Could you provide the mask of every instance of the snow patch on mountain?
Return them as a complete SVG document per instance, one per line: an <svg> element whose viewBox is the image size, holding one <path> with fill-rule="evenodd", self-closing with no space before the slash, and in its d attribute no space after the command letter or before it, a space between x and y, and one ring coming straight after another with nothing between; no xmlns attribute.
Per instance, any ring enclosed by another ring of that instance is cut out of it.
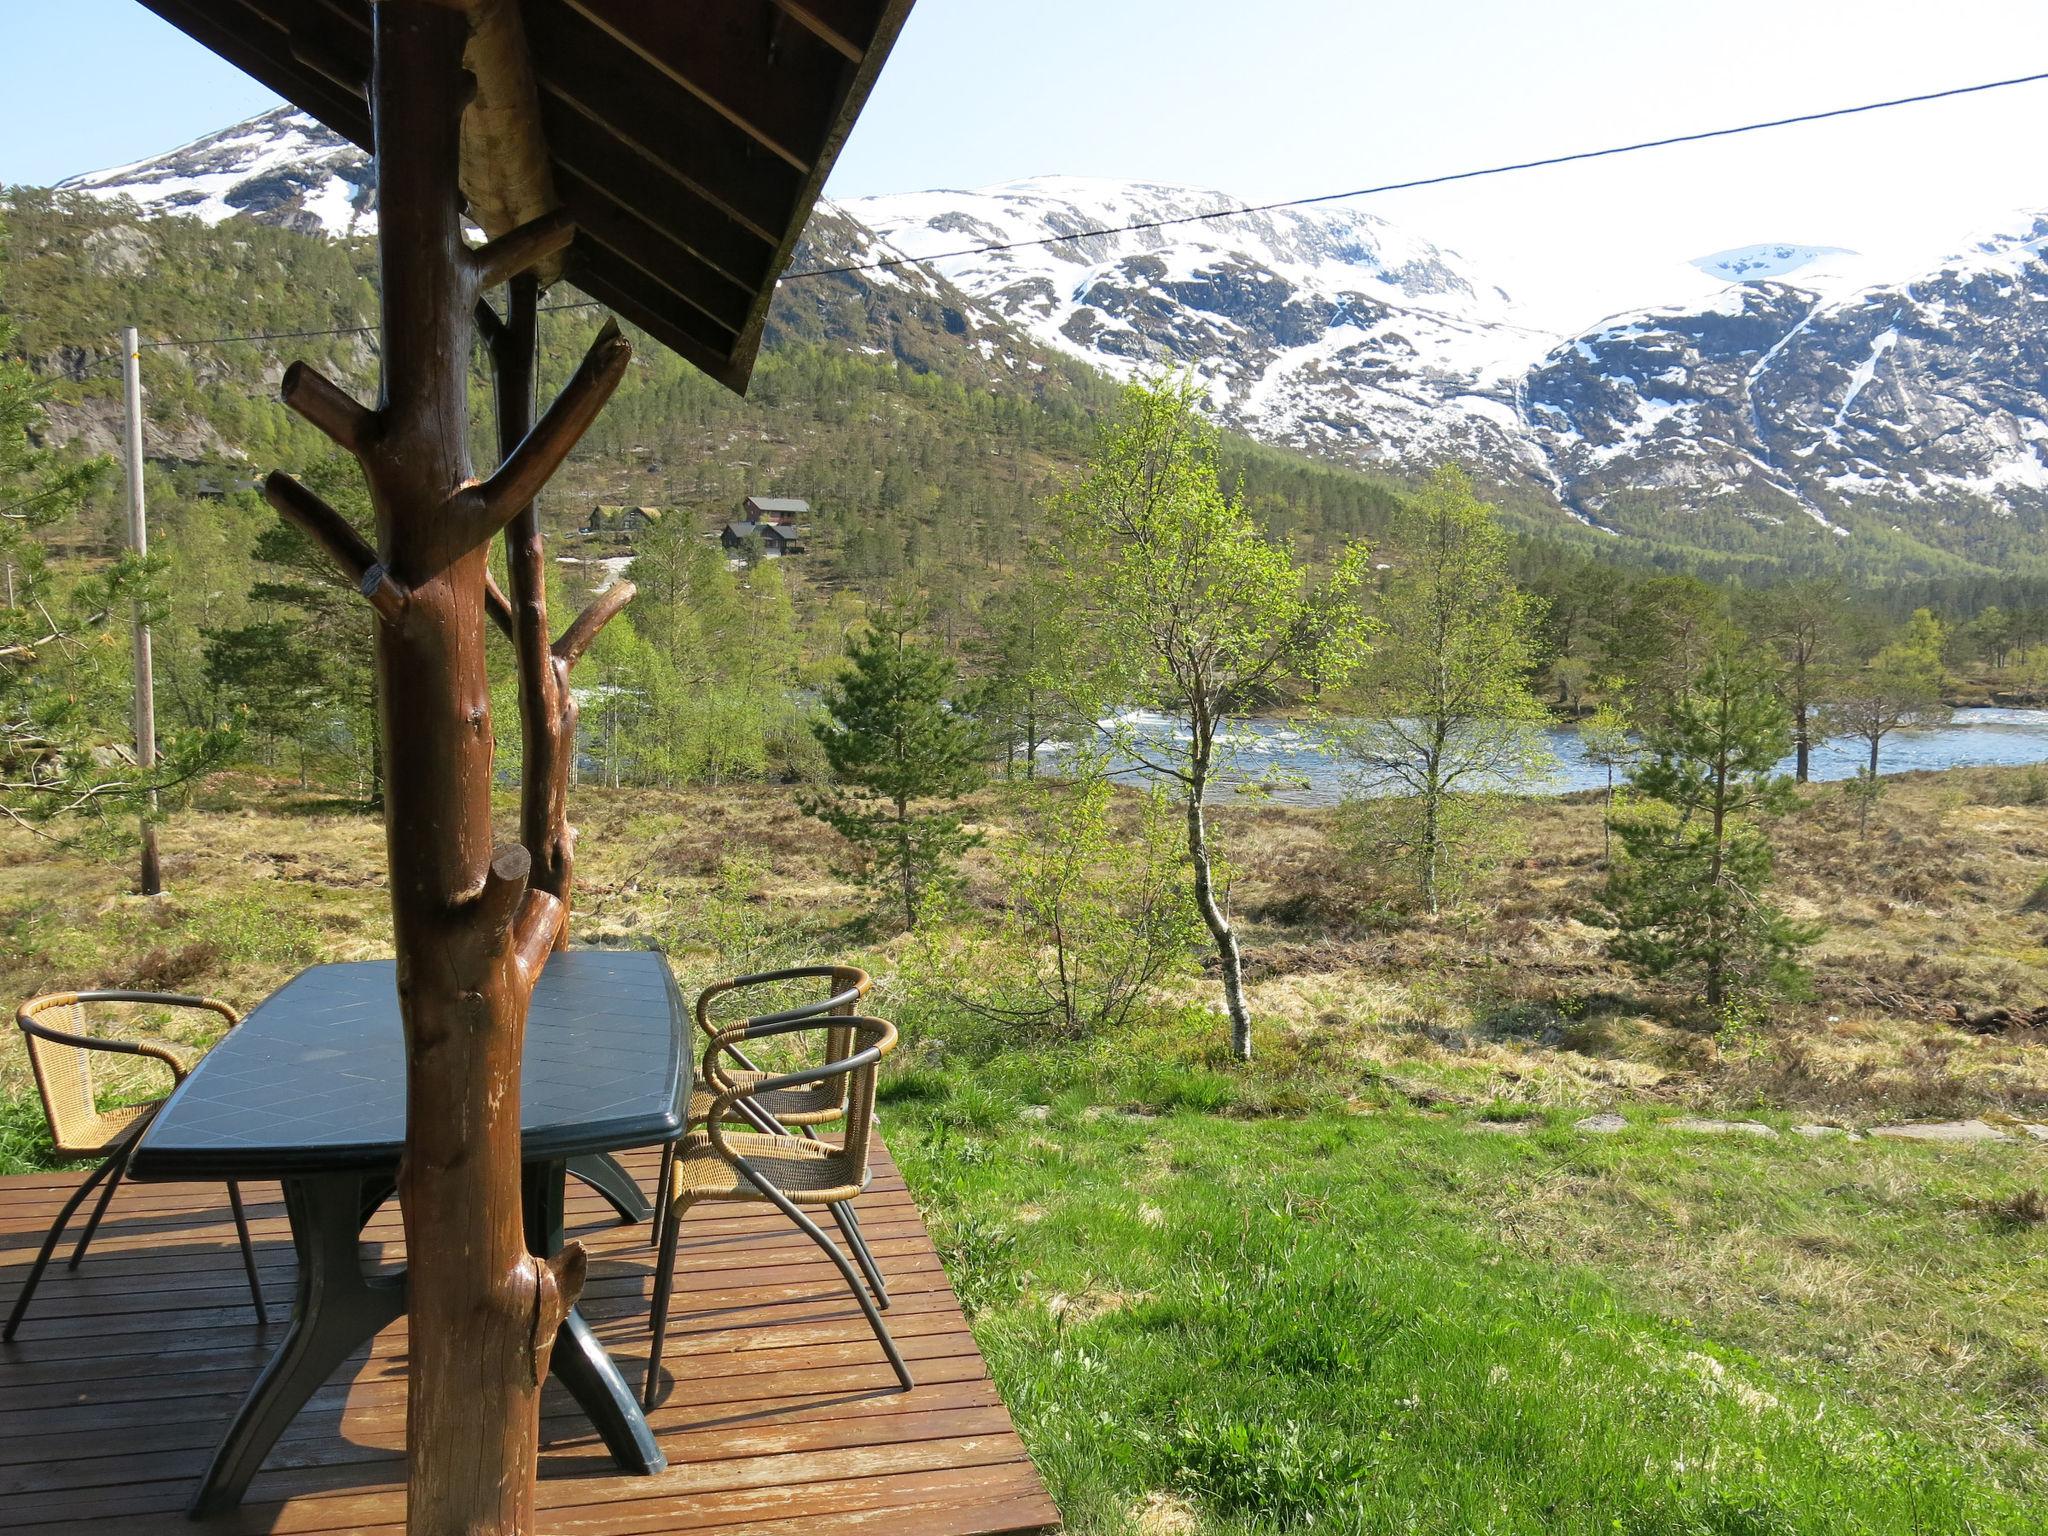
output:
<svg viewBox="0 0 2048 1536"><path fill-rule="evenodd" d="M1652 284L1662 301L1561 330L1539 322L1475 263L1379 216L1345 204L1256 211L1215 190L1081 177L1038 177L970 191L928 191L819 204L804 243L810 265L916 260L848 275L874 314L921 313L998 375L1042 367L1017 334L1125 379L1183 370L1199 380L1218 420L1255 436L1340 460L1414 470L1456 457L1492 479L1538 486L1591 526L1626 530L1637 508L1781 524L1802 514L1839 533L1857 510L1939 529L1964 500L2002 514L2048 507L2048 213L2027 212L1985 237L1876 255L1823 244L1762 241L1671 264ZM94 196L131 198L146 214L187 213L213 222L240 214L331 235L364 235L375 227L368 156L301 113L281 109L154 158L65 182Z"/></svg>
<svg viewBox="0 0 2048 1536"><path fill-rule="evenodd" d="M1695 258L1691 264L1708 276L1730 282L1745 282L1776 278L1781 280L1828 257L1852 256L1859 254L1841 247L1776 243L1767 243L1742 246Z"/></svg>
<svg viewBox="0 0 2048 1536"><path fill-rule="evenodd" d="M239 214L313 233L344 236L374 231L374 179L367 153L300 111L278 109L146 160L70 178L59 186L108 198L130 198L149 214L183 213L214 223Z"/></svg>
<svg viewBox="0 0 2048 1536"><path fill-rule="evenodd" d="M1518 474L1533 470L1512 398L1514 382L1560 338L1528 321L1501 286L1462 257L1370 213L1340 207L1252 210L1217 190L1070 177L1038 177L971 191L937 191L850 200L842 206L890 245L921 259L1041 342L1125 378L1186 369L1202 382L1218 419L1271 440L1368 461L1417 461L1465 453Z"/></svg>

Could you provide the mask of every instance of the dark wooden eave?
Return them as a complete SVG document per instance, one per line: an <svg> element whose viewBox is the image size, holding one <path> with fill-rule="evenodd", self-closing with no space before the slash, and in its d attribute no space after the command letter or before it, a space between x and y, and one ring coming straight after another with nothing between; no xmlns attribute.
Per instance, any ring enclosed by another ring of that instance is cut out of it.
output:
<svg viewBox="0 0 2048 1536"><path fill-rule="evenodd" d="M482 51L479 97L497 116L465 123L464 189L479 225L492 237L558 204L578 227L564 272L578 287L737 392L747 386L777 278L914 0L442 0L472 13ZM139 0L145 6L354 143L373 147L367 96L371 0Z"/></svg>

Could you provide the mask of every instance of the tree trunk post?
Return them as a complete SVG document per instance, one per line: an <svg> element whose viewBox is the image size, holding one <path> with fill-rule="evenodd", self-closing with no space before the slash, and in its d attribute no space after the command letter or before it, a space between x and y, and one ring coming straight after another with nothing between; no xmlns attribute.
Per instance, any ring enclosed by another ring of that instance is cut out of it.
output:
<svg viewBox="0 0 2048 1536"><path fill-rule="evenodd" d="M913 835L910 823L907 797L899 794L894 801L894 809L897 826L900 892L903 903L906 931L914 931L917 923L918 911Z"/></svg>
<svg viewBox="0 0 2048 1536"><path fill-rule="evenodd" d="M563 924L563 903L534 880L526 847L491 847L492 738L484 642L489 542L527 507L608 397L625 365L625 345L610 326L560 398L482 484L473 477L468 451L468 379L473 317L482 287L558 252L574 232L552 215L474 251L464 241L458 178L461 114L473 86L461 67L470 24L465 12L426 0L382 0L373 7L372 102L381 229L382 387L379 408L369 411L301 362L286 372L283 399L360 461L375 510L377 547L372 550L340 515L285 474L272 474L264 487L272 506L322 546L377 612L378 729L399 1001L407 1045L407 1140L398 1178L408 1259L408 1530L419 1536L524 1536L533 1529L539 1395L555 1333L581 1287L585 1256L574 1243L549 1260L528 1253L522 1227L519 1084L525 1020L533 984Z"/></svg>
<svg viewBox="0 0 2048 1536"><path fill-rule="evenodd" d="M143 416L139 362L139 333L131 325L122 331L125 422L126 493L131 547L139 559L148 556L144 478ZM143 604L138 600L133 609L134 726L137 763L145 775L153 774L156 766L156 744L151 631ZM154 821L159 803L153 788L147 792L140 819L139 893L146 896L160 895L163 888Z"/></svg>
<svg viewBox="0 0 2048 1536"><path fill-rule="evenodd" d="M533 885L561 901L564 917L554 947L568 948L575 832L567 817L567 794L575 758L579 710L570 683L570 671L600 630L635 594L633 583L620 581L598 596L560 639L550 643L546 593L547 556L536 501L530 501L515 514L504 533L509 598L487 591L489 611L512 643L516 655L522 735L521 839L534 855ZM505 317L480 302L476 316L487 341L495 385L497 428L502 462L534 428L539 284L530 273L513 277Z"/></svg>

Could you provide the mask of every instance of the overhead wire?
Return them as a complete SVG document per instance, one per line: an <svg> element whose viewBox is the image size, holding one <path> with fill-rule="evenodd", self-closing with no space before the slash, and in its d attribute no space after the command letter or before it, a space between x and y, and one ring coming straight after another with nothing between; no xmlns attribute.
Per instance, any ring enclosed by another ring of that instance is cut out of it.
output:
<svg viewBox="0 0 2048 1536"><path fill-rule="evenodd" d="M926 266L945 260L1080 242L1112 235L1150 231L1439 186L1722 139L1963 97L2048 81L2048 70L1915 94L1696 131L1345 190L1168 216L1011 241L990 242L938 252L895 256L784 273L777 282L788 283L911 266ZM373 333L375 325L192 338L158 338L140 343L145 350L319 338ZM540 306L543 314L601 307L595 299Z"/></svg>
<svg viewBox="0 0 2048 1536"><path fill-rule="evenodd" d="M1941 90L1664 137L1340 191L1045 236L796 272L783 275L786 282L1082 241L1107 235L1146 231L1437 186L1818 122L2047 81L2046 71Z"/></svg>

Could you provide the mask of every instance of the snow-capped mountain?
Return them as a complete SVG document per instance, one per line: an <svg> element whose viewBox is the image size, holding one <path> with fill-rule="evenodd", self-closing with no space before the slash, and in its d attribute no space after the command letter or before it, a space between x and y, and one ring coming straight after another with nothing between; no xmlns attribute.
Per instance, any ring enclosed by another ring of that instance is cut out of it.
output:
<svg viewBox="0 0 2048 1536"><path fill-rule="evenodd" d="M831 264L910 257L920 263L858 274L847 325L877 327L876 316L937 315L916 334L975 350L992 378L1031 371L1037 347L1063 352L1118 376L1191 369L1220 421L1261 438L1348 462L1416 469L1455 456L1494 480L1549 491L1577 518L1624 533L1686 516L1829 527L1852 536L1860 521L1924 528L1961 518L2048 510L2048 214L2033 215L1922 270L1888 271L1879 260L1827 244L1765 241L1671 262L1663 303L1611 317L1571 337L1542 329L1508 295L1512 282L1381 218L1345 204L1236 214L1237 201L1213 190L1049 176L972 191L932 191L819 204L805 248L831 250ZM375 227L362 152L295 112L274 112L157 158L66 183L101 196L133 198L146 212L251 217L344 236ZM897 328L843 338L901 354Z"/></svg>
<svg viewBox="0 0 2048 1536"><path fill-rule="evenodd" d="M1794 273L1813 270L1831 257L1852 257L1859 254L1840 247L1774 243L1742 246L1696 258L1690 264L1709 277L1721 282L1751 282L1774 278L1787 280Z"/></svg>
<svg viewBox="0 0 2048 1536"><path fill-rule="evenodd" d="M239 214L313 233L343 236L374 231L374 179L366 152L303 113L283 107L144 161L70 178L59 186L111 198L129 197L148 213L182 213L214 222Z"/></svg>
<svg viewBox="0 0 2048 1536"><path fill-rule="evenodd" d="M1512 404L1514 381L1561 338L1528 324L1505 291L1463 259L1372 214L1345 208L1279 210L1205 219L1241 204L1218 191L1048 176L970 192L941 191L852 200L840 206L894 249L921 259L1041 342L1126 377L1172 368L1193 370L1221 421L1265 438L1362 460L1409 462L1460 455L1512 474L1533 471ZM1084 231L1134 226L1124 234L1088 235Z"/></svg>
<svg viewBox="0 0 2048 1536"><path fill-rule="evenodd" d="M1727 496L1752 517L1804 514L1826 525L1856 510L1909 521L1941 519L1975 501L1981 510L2032 513L2048 504L2048 216L2036 214L2010 231L1977 241L1933 270L1860 284L1794 270L1782 277L1727 286L1706 300L1619 316L1549 354L1524 379L1520 397L1525 420L1578 510L1594 515L1617 498L1650 494L1666 509L1701 512Z"/></svg>

